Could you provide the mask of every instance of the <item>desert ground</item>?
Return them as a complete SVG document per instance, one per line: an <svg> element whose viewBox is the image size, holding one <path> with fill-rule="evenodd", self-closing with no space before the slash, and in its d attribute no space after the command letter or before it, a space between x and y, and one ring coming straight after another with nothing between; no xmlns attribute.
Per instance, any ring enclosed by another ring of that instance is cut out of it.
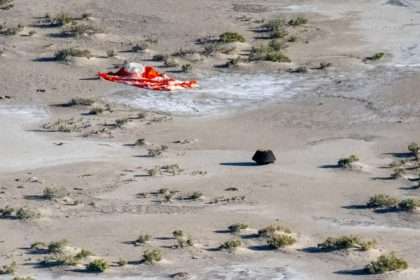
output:
<svg viewBox="0 0 420 280"><path fill-rule="evenodd" d="M208 0L104 1L84 0L0 0L0 238L0 279L260 279L326 280L339 279L420 279L420 219L418 146L410 144L420 140L420 69L420 3L415 0L280 0ZM97 71L116 71L125 61L154 66L160 71L181 80L198 79L200 88L168 92L152 91L97 79ZM383 273L371 273L368 265L382 256L392 255L407 264ZM274 164L257 166L251 159L257 149L271 149L278 158ZM326 238L358 237L350 246L322 248ZM233 31L240 39L225 40L219 35ZM90 264L103 263L104 272L96 271ZM271 235L260 230L273 224ZM149 262L150 251L160 256Z"/></svg>

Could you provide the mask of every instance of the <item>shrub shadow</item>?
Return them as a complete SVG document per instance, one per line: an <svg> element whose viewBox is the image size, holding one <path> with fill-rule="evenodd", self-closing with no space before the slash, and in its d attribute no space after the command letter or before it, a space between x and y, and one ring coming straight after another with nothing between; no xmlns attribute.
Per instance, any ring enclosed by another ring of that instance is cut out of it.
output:
<svg viewBox="0 0 420 280"><path fill-rule="evenodd" d="M220 163L220 165L225 166L243 167L255 166L259 166L254 162L222 162L224 163Z"/></svg>

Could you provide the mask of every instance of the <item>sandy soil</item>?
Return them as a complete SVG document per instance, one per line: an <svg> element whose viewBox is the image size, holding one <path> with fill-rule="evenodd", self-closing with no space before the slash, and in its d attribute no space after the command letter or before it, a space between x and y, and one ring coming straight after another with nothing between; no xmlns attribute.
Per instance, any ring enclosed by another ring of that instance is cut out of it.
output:
<svg viewBox="0 0 420 280"><path fill-rule="evenodd" d="M413 157L407 153L407 145L419 139L420 107L418 95L420 53L418 45L420 4L415 0L377 1L276 1L272 0L236 1L197 0L113 1L15 0L12 9L0 10L0 17L8 26L25 25L24 29L15 36L0 35L0 117L2 124L0 139L0 207L33 209L40 217L28 220L0 219L0 266L17 262L16 275L48 279L167 279L176 272L188 272L193 279L418 279L420 214L397 211L377 211L361 208L374 194L383 193L400 198L417 197L417 168L408 169L406 177L389 179L392 169L384 167L396 160ZM126 60L154 65L180 79L198 78L203 87L189 92L153 93L96 79L96 72L113 69ZM284 50L292 63L246 62L247 52L252 47L269 42L254 31L263 21L279 17L289 19L303 15L309 23L289 30L298 40L288 43ZM38 267L39 262L47 255L33 253L28 248L34 242L49 242L66 239L72 247L91 250L96 255L76 266ZM41 27L36 24L46 14L55 15L61 11L77 17L85 12L91 16L82 22L100 27L104 32L87 37L69 38L60 36L61 27ZM333 252L318 252L313 248L327 238L350 234L377 241L377 248L367 252L348 250ZM272 251L264 239L252 237L258 229L273 223L287 226L298 236L296 245ZM379 275L367 275L361 270L378 256L390 252L404 258L410 266L407 270ZM227 30L244 34L247 42L226 46L233 50L203 55L203 46L196 43L197 39L221 34ZM193 64L193 73L183 73L151 60L153 54L171 54L181 49L194 51L192 57L178 58L180 62ZM68 64L51 60L56 51L68 47L88 48L95 57L72 59ZM60 106L75 97L89 98L111 109L97 115L89 115L90 106ZM275 164L257 167L250 159L258 148L272 149L278 158ZM96 257L105 259L112 267L100 275L84 273L85 264ZM172 234L178 228L192 236L195 246L177 250ZM338 159L352 155L359 155L361 170L344 170L334 167ZM154 265L140 264L144 250L159 247L164 261ZM149 168L177 164L183 171L148 177ZM216 250L221 243L234 238L242 239L242 247L233 253ZM46 186L65 190L65 196L50 200L41 197ZM226 232L228 225L245 222L250 228L237 235ZM143 52L129 52L134 45L152 39L159 39ZM146 246L133 246L132 241L145 232L153 237ZM166 202L159 189L178 190L173 200ZM169 147L159 157L148 157L148 148ZM243 58L237 67L217 67L238 56ZM363 59L383 51L385 57L377 62ZM310 70L306 73L290 73L286 71L301 66ZM332 63L327 69L314 69L321 63ZM115 264L121 258L129 262L121 268ZM146 139L146 146L133 145L138 139ZM203 195L198 199L188 199L195 191ZM115 57L106 57L108 50L115 50ZM0 279L12 279L9 274Z"/></svg>

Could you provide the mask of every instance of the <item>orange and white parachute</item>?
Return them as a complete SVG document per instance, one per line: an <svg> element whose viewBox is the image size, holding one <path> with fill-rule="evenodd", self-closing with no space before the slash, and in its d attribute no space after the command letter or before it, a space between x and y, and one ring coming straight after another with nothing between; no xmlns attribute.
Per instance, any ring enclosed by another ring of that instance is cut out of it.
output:
<svg viewBox="0 0 420 280"><path fill-rule="evenodd" d="M126 84L138 87L152 90L165 91L170 91L178 89L183 89L194 88L198 87L198 82L194 80L188 81L181 81L174 79L170 77L165 74L159 73L154 67L150 66L143 66L142 64L134 63L127 63L115 73L111 72L106 73L98 72L99 77L103 79L108 81Z"/></svg>

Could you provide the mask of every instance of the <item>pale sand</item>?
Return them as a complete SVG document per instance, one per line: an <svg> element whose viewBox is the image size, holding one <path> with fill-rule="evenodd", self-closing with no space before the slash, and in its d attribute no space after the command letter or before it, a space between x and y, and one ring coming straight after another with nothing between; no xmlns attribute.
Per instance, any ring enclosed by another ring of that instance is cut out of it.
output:
<svg viewBox="0 0 420 280"><path fill-rule="evenodd" d="M32 221L0 220L0 265L18 261L17 276L33 275L38 279L165 279L172 273L185 271L200 279L414 279L420 278L418 240L420 227L418 214L394 213L379 214L367 209L355 209L347 206L364 204L375 193L384 193L398 197L416 196L418 191L407 188L417 183L404 180L372 180L376 177L387 177L391 171L381 167L395 160L389 153L405 151L408 144L419 139L418 65L420 61L418 46L419 4L415 1L266 1L240 2L208 0L164 1L23 1L16 1L14 9L0 12L1 20L11 24L32 25L38 16L64 11L76 15L86 12L92 13L94 23L104 26L105 34L90 38L72 39L50 36L61 29L27 27L25 31L36 30L34 37L0 36L0 49L6 49L0 59L0 95L12 96L12 100L1 100L0 169L0 206L27 207L40 210L42 217ZM281 15L289 17L304 14L310 21L298 35L302 39L285 49L293 64L259 63L242 65L237 69L222 70L212 67L225 62L229 56L218 54L195 64L192 74L171 73L180 78L214 79L220 75L228 81L229 98L234 102L240 99L241 105L223 103L223 85L208 93L205 89L179 94L200 94L199 101L190 96L152 98L152 93L142 100L143 91L88 78L94 78L96 71L107 69L126 60L147 63L153 53L171 53L181 48L202 48L193 42L202 36L219 34L225 31L237 31L245 35L249 44L260 44L251 30L259 24L237 20L241 16L250 16L253 20L266 19ZM26 248L34 241L54 241L67 238L73 246L89 249L112 264L120 258L135 262L123 268L114 267L100 276L78 272L76 267L38 268L34 266L43 256L30 254ZM264 250L264 240L243 238L245 248L233 254L211 250L234 235L221 232L232 223L248 223L252 232L276 221L288 226L299 235L297 245L283 250ZM107 133L90 134L87 138L79 136L92 128L79 133L35 132L48 120L84 118L97 130L119 118L134 117L139 113L157 107L172 113L171 117L150 113L143 119L133 119L119 128L106 126L112 137ZM372 252L311 253L307 250L328 237L355 233L366 239L377 239L379 249ZM384 276L353 275L380 254L392 251L409 262L409 270ZM37 59L51 57L56 50L70 46L88 48L101 57L110 49L118 50L116 58L78 59L71 65ZM65 102L76 96L92 97L110 103L114 112L96 116L85 116L87 107L62 108L47 105ZM149 247L161 247L165 261L154 266L134 263L140 260L144 249L126 243L137 238L140 233L149 233L153 237ZM161 204L158 197L137 198L135 194L155 191L161 188L176 189L184 196L199 190L205 196L199 201L178 200ZM276 77L262 89L263 97L253 88L240 87L235 97L235 77L257 73ZM79 204L73 207L64 202L31 199L48 186L64 187ZM323 167L353 153L360 155L363 171L346 171ZM277 156L277 164L259 167L249 164L256 148L271 148ZM194 249L170 249L176 241L168 239L175 228L190 233L197 244ZM184 170L179 176L147 177L145 169L176 162ZM140 137L151 143L170 146L163 156L155 158L146 157L146 148L129 146ZM148 54L124 52L132 47L127 42L138 42L148 35L160 39ZM284 69L300 65L315 66L320 62L330 62L334 65L326 71L314 70L307 74L287 74ZM361 59L380 51L385 51L385 58L379 62L364 64ZM208 203L221 197L246 196L244 201ZM188 144L172 143L186 138L199 140ZM284 90L281 85L294 78L293 86ZM277 95L273 90L276 78L279 86ZM224 191L230 187L239 188L237 192Z"/></svg>

